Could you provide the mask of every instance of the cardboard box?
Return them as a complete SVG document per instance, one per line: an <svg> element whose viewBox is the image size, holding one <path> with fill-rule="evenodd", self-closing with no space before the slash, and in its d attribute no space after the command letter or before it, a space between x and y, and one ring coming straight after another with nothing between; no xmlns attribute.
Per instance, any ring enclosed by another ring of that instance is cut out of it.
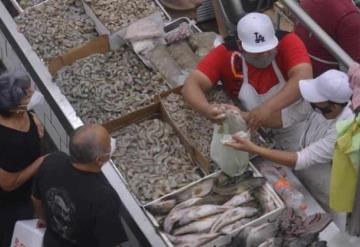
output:
<svg viewBox="0 0 360 247"><path fill-rule="evenodd" d="M163 99L173 93L176 94L181 94L181 91L183 86L178 86L166 92L164 92L160 94L157 96L156 97L154 101L156 102L160 102L162 104L165 111L167 115L171 118L170 114L167 110L163 103ZM258 132L259 137L263 138L261 140L264 144L262 145L269 147L269 148L273 148L275 145L275 144L274 140L273 140L267 136L266 135L263 129L259 129ZM250 155L250 159L253 159L257 157L257 155L251 153ZM203 161L208 164L210 163L210 162L203 154L202 157L204 157L205 160ZM185 133L179 129L179 130L182 134L182 135L186 137L188 135ZM191 140L187 137L190 143L194 142Z"/></svg>
<svg viewBox="0 0 360 247"><path fill-rule="evenodd" d="M78 60L86 57L96 53L100 53L104 54L110 51L110 46L109 39L108 35L102 35L80 47L72 48L66 53L53 58L48 61L48 68L51 75L54 76L62 67L70 65L74 62Z"/></svg>
<svg viewBox="0 0 360 247"><path fill-rule="evenodd" d="M114 31L116 32L111 32L105 25L96 15L90 6L83 0L82 1L82 3L84 7L86 13L95 23L96 29L99 34L106 34L110 36L110 39L112 39L112 36L118 36L122 37L125 35L126 27L126 26L123 27L119 30ZM158 6L165 17L165 21L171 21L171 17L170 16L163 7L158 0L153 0L157 6Z"/></svg>
<svg viewBox="0 0 360 247"><path fill-rule="evenodd" d="M102 124L107 130L111 133L126 127L132 124L151 119L156 118L160 119L169 124L173 129L180 140L185 149L190 156L194 165L199 167L203 174L209 174L209 166L205 159L202 155L187 139L179 130L173 122L166 113L163 108L159 101L137 111L131 113L125 116ZM119 168L115 167L121 175L121 177L128 186L130 192L131 190L128 183L125 178L127 174L122 174L122 172ZM142 205L142 203L137 199L139 204ZM136 198L135 194L132 195ZM112 161L116 164L114 160Z"/></svg>

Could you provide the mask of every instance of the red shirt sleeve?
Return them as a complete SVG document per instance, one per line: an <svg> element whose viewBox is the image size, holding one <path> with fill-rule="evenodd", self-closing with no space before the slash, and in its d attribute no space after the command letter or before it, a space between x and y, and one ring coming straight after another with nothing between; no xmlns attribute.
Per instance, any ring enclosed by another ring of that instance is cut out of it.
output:
<svg viewBox="0 0 360 247"><path fill-rule="evenodd" d="M339 24L336 31L336 38L338 43L355 61L359 63L360 61L360 12L352 12L344 17Z"/></svg>
<svg viewBox="0 0 360 247"><path fill-rule="evenodd" d="M279 44L277 52L278 52L280 61L277 61L282 69L283 72L287 73L283 75L286 76L290 69L299 64L306 63L311 64L310 58L308 54L307 50L304 44L300 38L294 33L289 33L282 38Z"/></svg>
<svg viewBox="0 0 360 247"><path fill-rule="evenodd" d="M227 63L229 63L229 67L230 65L229 52L224 45L221 45L211 50L198 64L196 69L200 71L206 75L208 77L212 84L216 84L222 78L223 70Z"/></svg>

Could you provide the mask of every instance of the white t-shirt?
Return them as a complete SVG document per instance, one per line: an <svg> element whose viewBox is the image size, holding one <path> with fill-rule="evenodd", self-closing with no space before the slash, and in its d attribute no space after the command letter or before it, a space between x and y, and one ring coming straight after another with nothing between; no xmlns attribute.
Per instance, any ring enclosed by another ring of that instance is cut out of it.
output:
<svg viewBox="0 0 360 247"><path fill-rule="evenodd" d="M282 115L283 128L305 120L305 125L303 133L300 140L300 144L301 150L297 152L297 160L295 170L303 169L311 166L315 164L327 164L331 162L333 156L334 146L336 139L336 122L355 117L348 105L346 106L340 115L335 119L328 120L321 114L314 111L311 107L309 103L301 104L291 111L283 112Z"/></svg>

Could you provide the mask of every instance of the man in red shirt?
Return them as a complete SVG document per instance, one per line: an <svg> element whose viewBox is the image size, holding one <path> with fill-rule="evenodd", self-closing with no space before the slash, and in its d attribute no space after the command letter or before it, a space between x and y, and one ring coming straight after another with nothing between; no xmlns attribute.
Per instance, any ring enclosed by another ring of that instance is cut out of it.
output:
<svg viewBox="0 0 360 247"><path fill-rule="evenodd" d="M354 4L352 0L301 0L300 5L318 25L340 45L355 61L360 62L360 11ZM330 69L338 69L339 66L337 61L317 39L315 36L302 25L298 24L295 29L295 31L304 42L311 57L315 77Z"/></svg>
<svg viewBox="0 0 360 247"><path fill-rule="evenodd" d="M208 90L222 80L225 89L230 95L239 99L249 113L246 120L251 128L255 129L273 114L283 109L282 115L288 109L287 107L295 103L299 103L300 95L298 84L299 80L312 78L312 69L306 49L302 41L293 33L284 33L277 38L270 18L264 14L256 13L249 13L238 22L237 29L238 33L237 50L228 50L224 44L215 48L199 63L197 67L188 77L185 82L182 93L186 101L194 108L213 121L221 120L223 114L216 105L209 104L203 92ZM288 144L280 145L280 148L292 148L289 140ZM287 132L293 132L290 130L282 131L283 135ZM294 131L300 126L293 126Z"/></svg>

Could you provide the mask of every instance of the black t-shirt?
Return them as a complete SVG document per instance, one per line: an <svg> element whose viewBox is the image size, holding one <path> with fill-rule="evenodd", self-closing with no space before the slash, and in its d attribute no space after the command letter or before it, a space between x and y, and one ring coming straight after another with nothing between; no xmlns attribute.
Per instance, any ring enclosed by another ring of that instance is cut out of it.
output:
<svg viewBox="0 0 360 247"><path fill-rule="evenodd" d="M41 152L40 145L40 140L36 125L31 114L28 113L30 120L30 126L29 131L25 132L6 127L0 124L0 168L9 172L17 172L24 169L40 156ZM9 192L3 191L0 187L0 203L11 203L30 200L32 179L31 179L13 191Z"/></svg>
<svg viewBox="0 0 360 247"><path fill-rule="evenodd" d="M33 195L43 202L47 224L47 228L44 239L44 247L66 247L70 246L103 247L111 247L122 242L127 240L126 236L119 218L120 201L118 196L106 179L102 173L96 173L80 171L73 167L70 159L66 154L59 152L48 155L35 178L33 191Z"/></svg>

